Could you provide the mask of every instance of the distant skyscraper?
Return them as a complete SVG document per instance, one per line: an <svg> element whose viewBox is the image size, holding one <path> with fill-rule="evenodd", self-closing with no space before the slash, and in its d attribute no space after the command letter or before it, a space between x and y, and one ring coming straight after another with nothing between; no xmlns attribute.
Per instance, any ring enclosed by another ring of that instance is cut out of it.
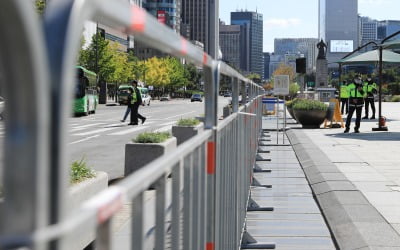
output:
<svg viewBox="0 0 400 250"><path fill-rule="evenodd" d="M278 55L286 55L288 54L301 56L301 55L307 58L307 71L315 70L316 56L316 49L317 51L316 45L318 42L318 38L276 38L274 41L274 53Z"/></svg>
<svg viewBox="0 0 400 250"><path fill-rule="evenodd" d="M378 25L378 39L381 40L399 31L400 31L400 21L398 20L386 20L384 21L380 21ZM390 40L399 39L400 39L400 35L398 35L393 38Z"/></svg>
<svg viewBox="0 0 400 250"><path fill-rule="evenodd" d="M246 72L250 72L250 39L249 30L247 25L226 25L222 22L220 22L219 38L220 47L222 52L223 60Z"/></svg>
<svg viewBox="0 0 400 250"><path fill-rule="evenodd" d="M143 0L142 5L148 12L158 19L159 22L164 24L175 30L178 33L180 33L180 20L181 0ZM142 43L136 43L134 49L136 56L141 59L146 59L154 56L158 56L160 57L165 55L158 50L151 48L147 45Z"/></svg>
<svg viewBox="0 0 400 250"><path fill-rule="evenodd" d="M249 45L250 51L249 55L250 67L249 71L258 74L263 78L263 67L264 69L263 60L263 16L261 13L253 12L231 12L231 25L242 25L248 27L249 31Z"/></svg>
<svg viewBox="0 0 400 250"><path fill-rule="evenodd" d="M378 21L370 18L368 17L359 17L359 25L360 29L359 38L360 39L359 46L363 46L369 42L378 42ZM372 48L372 46L368 46L368 50Z"/></svg>
<svg viewBox="0 0 400 250"><path fill-rule="evenodd" d="M274 53L270 54L270 62L269 67L270 79L277 68L278 68L280 64L284 64L285 60L284 56L282 55L278 55Z"/></svg>
<svg viewBox="0 0 400 250"><path fill-rule="evenodd" d="M327 42L327 57L328 63L335 63L348 53L353 51L357 47L359 42L358 35L358 0L319 0L319 39L323 39L326 44ZM334 64L328 64L329 67L338 67Z"/></svg>
<svg viewBox="0 0 400 250"><path fill-rule="evenodd" d="M208 0L182 0L181 17L182 23L188 28L189 32L182 32L181 35L187 35L186 38L193 41L198 41L204 44L205 51L208 51L208 38L209 34L208 29L208 17L209 19L208 10Z"/></svg>
<svg viewBox="0 0 400 250"><path fill-rule="evenodd" d="M181 0L147 0L143 3L143 7L151 14L157 18L161 22L169 26L173 29L178 33L180 33L180 22Z"/></svg>
<svg viewBox="0 0 400 250"><path fill-rule="evenodd" d="M240 45L241 31L241 25L226 25L220 22L219 34L219 38L220 46L222 53L222 60L235 67L239 69L240 67L240 51L241 47Z"/></svg>
<svg viewBox="0 0 400 250"><path fill-rule="evenodd" d="M270 53L268 52L264 52L263 54L264 70L264 74L263 79L269 79L270 77L269 64L270 66Z"/></svg>

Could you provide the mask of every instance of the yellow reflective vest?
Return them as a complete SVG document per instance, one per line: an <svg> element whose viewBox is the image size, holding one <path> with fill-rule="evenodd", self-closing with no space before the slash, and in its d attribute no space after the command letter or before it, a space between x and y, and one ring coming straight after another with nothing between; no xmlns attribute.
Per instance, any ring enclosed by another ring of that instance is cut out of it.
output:
<svg viewBox="0 0 400 250"><path fill-rule="evenodd" d="M349 91L346 85L342 85L340 88L340 98L346 99L344 98L349 98Z"/></svg>

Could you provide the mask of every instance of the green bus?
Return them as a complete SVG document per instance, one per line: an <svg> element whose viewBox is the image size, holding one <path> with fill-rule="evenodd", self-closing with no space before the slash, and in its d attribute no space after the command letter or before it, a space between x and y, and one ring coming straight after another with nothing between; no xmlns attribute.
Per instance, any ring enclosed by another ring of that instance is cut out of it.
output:
<svg viewBox="0 0 400 250"><path fill-rule="evenodd" d="M91 113L95 113L98 103L97 79L96 74L93 72L88 70L80 66L76 66L77 72L75 91L75 97L73 109L75 115L87 115Z"/></svg>

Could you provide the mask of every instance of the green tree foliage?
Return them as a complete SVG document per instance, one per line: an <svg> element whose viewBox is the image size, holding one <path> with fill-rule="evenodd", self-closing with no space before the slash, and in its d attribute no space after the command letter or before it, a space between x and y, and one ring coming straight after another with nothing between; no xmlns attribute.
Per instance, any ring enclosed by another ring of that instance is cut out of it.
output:
<svg viewBox="0 0 400 250"><path fill-rule="evenodd" d="M45 10L46 4L45 0L35 0L35 7L37 11L40 15L44 15L43 14Z"/></svg>
<svg viewBox="0 0 400 250"><path fill-rule="evenodd" d="M296 83L290 83L289 88L289 94L291 98L293 98L298 94L296 93L300 90L300 86Z"/></svg>
<svg viewBox="0 0 400 250"><path fill-rule="evenodd" d="M127 53L121 50L118 43L110 42L99 36L94 35L91 43L88 48L81 50L78 57L78 64L90 70L98 73L99 78L109 83L126 83L133 79L137 79L146 83L147 86L151 85L162 92L179 90L183 87L189 87L189 89L195 89L200 80L201 76L197 69L194 65L190 64L183 65L178 58L170 57L165 57L161 58L155 57L144 60L140 60L130 51ZM82 40L82 45L84 44L84 40ZM96 66L97 59L97 68Z"/></svg>
<svg viewBox="0 0 400 250"><path fill-rule="evenodd" d="M256 83L261 83L261 76L259 74L255 73L252 73L246 76L246 77Z"/></svg>

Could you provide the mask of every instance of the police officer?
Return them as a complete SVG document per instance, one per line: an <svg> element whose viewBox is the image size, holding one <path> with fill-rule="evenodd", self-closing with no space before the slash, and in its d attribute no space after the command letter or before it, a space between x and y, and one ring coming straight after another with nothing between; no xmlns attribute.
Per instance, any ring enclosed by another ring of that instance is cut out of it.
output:
<svg viewBox="0 0 400 250"><path fill-rule="evenodd" d="M127 125L138 125L138 118L140 118L142 122L142 124L145 122L146 118L139 114L138 111L139 107L142 103L142 100L141 93L137 86L138 84L136 80L133 80L132 83L133 89L132 96L131 94L128 98L128 102L130 106L131 112L130 123Z"/></svg>
<svg viewBox="0 0 400 250"><path fill-rule="evenodd" d="M364 102L364 90L361 78L360 76L356 76L353 83L350 83L347 87L349 94L349 111L346 120L346 128L344 132L344 133L348 133L350 129L350 125L351 121L354 111L356 111L356 121L355 125L354 130L355 133L359 133L362 109Z"/></svg>
<svg viewBox="0 0 400 250"><path fill-rule="evenodd" d="M377 84L372 80L371 75L369 75L367 76L367 80L364 84L364 91L366 95L365 100L365 117L364 115L363 119L368 119L369 109L369 105L371 105L372 113L373 113L370 119L375 119L375 113L374 94L378 93L377 92Z"/></svg>
<svg viewBox="0 0 400 250"><path fill-rule="evenodd" d="M347 82L348 81L344 80L340 87L340 91L341 109L341 114L343 115L345 109L347 115L348 113L348 104L349 94L347 86Z"/></svg>

